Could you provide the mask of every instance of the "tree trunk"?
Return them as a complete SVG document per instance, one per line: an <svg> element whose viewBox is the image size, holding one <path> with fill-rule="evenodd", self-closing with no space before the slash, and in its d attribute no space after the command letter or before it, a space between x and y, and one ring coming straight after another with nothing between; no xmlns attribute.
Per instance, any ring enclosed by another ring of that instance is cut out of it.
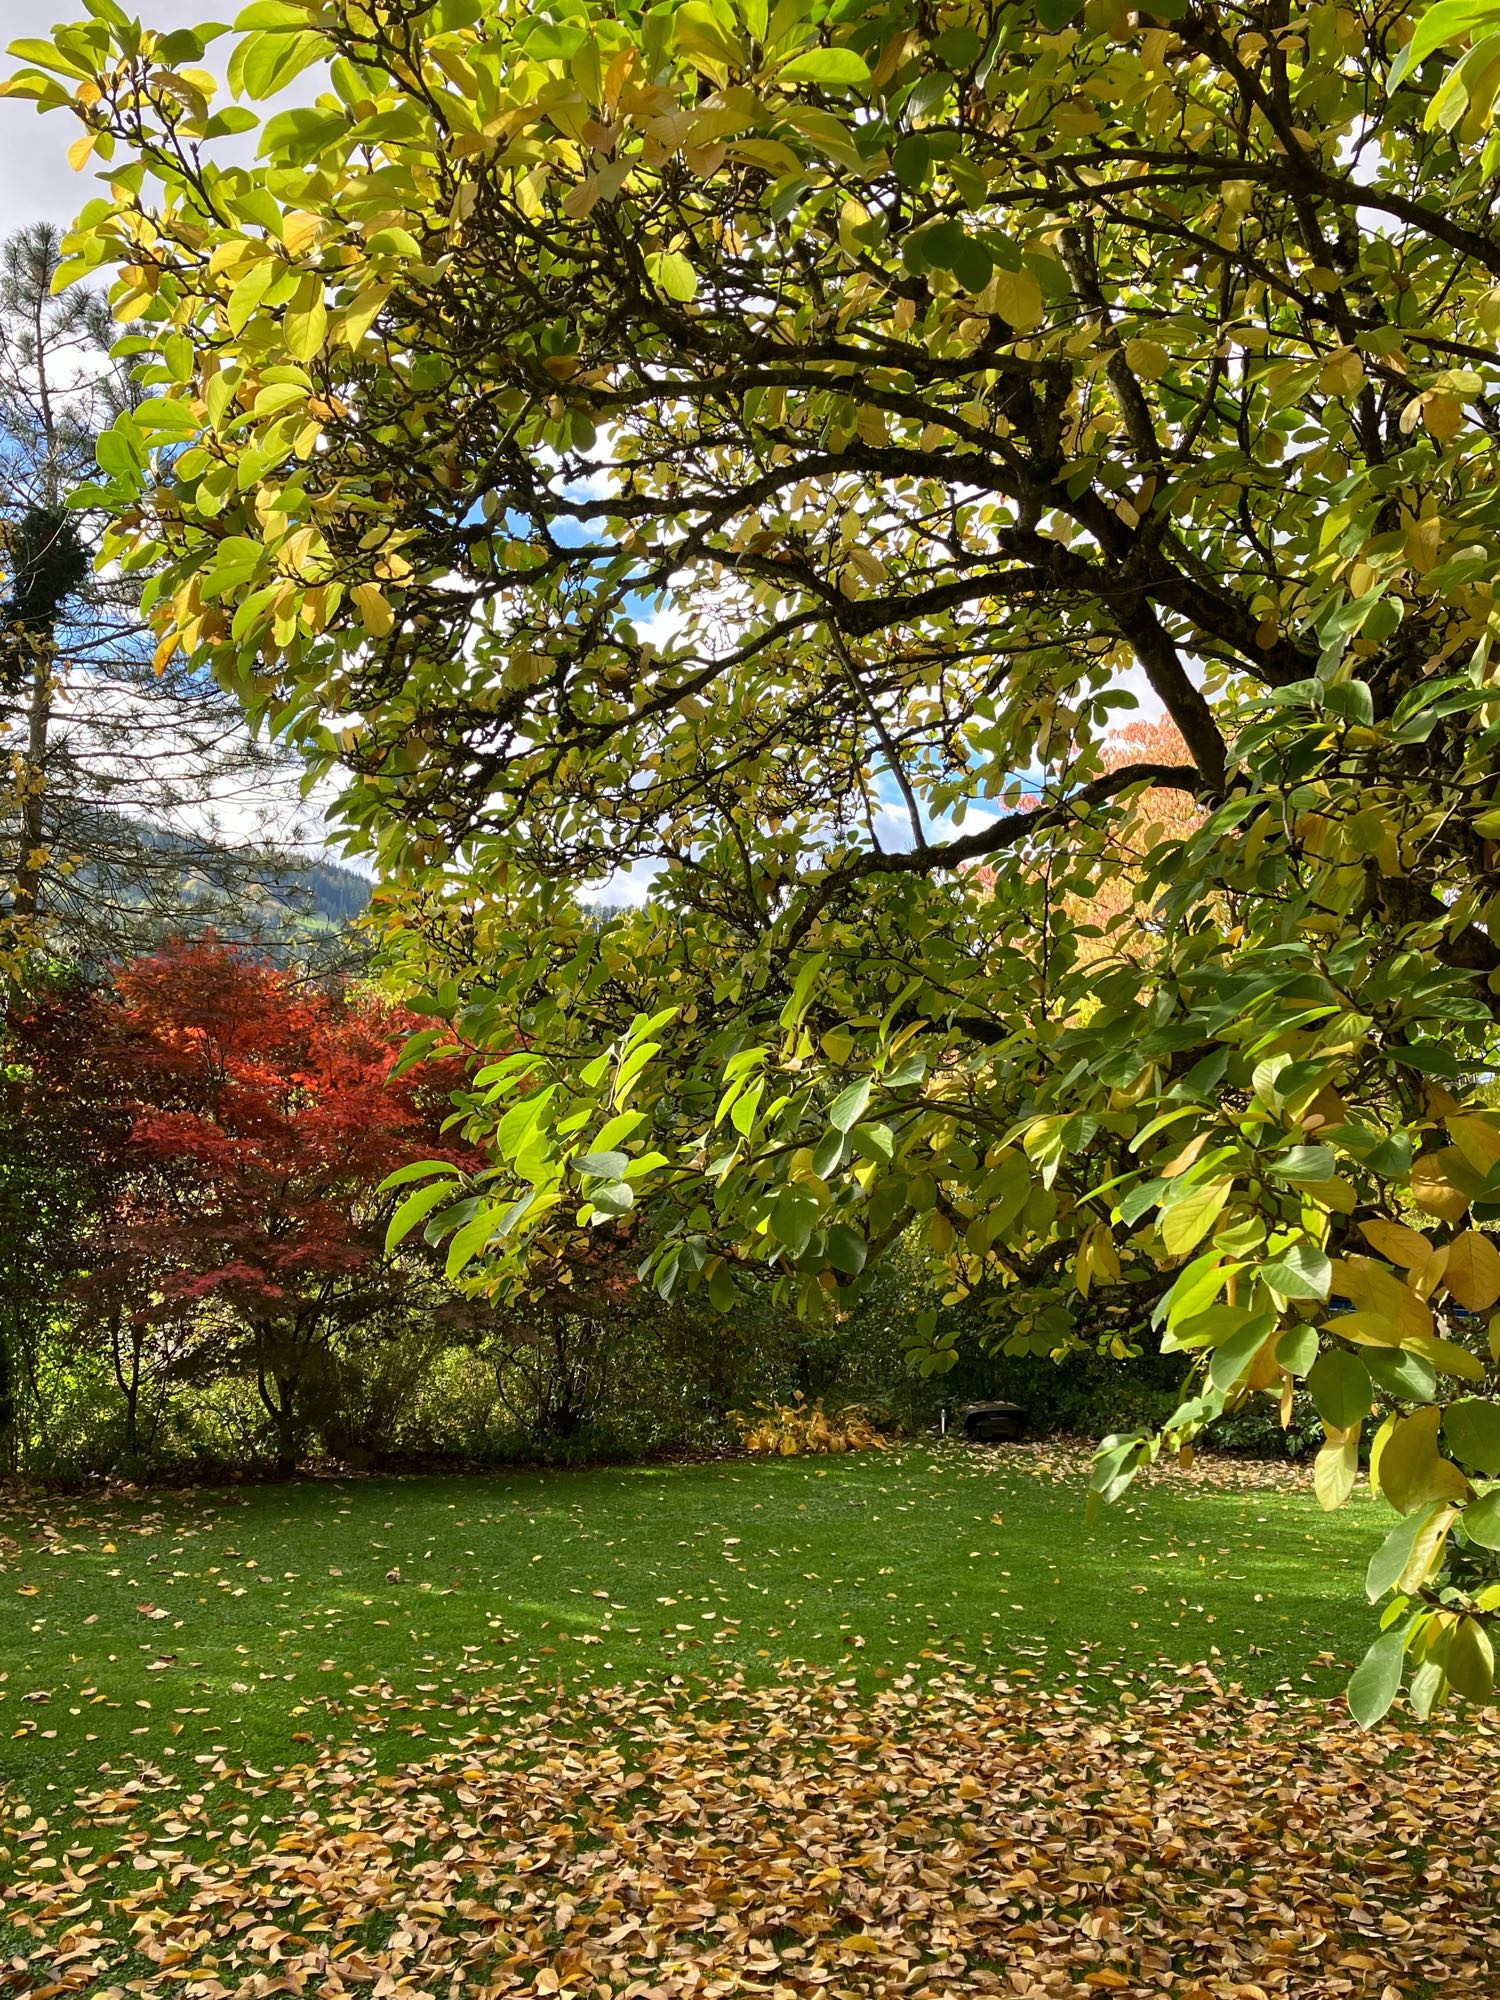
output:
<svg viewBox="0 0 1500 2000"><path fill-rule="evenodd" d="M137 1461L141 1454L139 1426L139 1412L143 1343L139 1328L132 1322L130 1334L128 1368L122 1356L120 1334L120 1316L117 1312L111 1329L117 1379L125 1402L125 1427L126 1449L131 1461Z"/></svg>
<svg viewBox="0 0 1500 2000"><path fill-rule="evenodd" d="M43 845L46 766L53 698L52 648L38 648L32 665L28 715L27 745L20 782L19 842L13 904L18 929L33 927L37 915L46 853Z"/></svg>
<svg viewBox="0 0 1500 2000"><path fill-rule="evenodd" d="M273 1416L277 1437L276 1467L279 1477L289 1478L295 1474L299 1458L294 1413L295 1383L278 1380L277 1386L279 1405Z"/></svg>
<svg viewBox="0 0 1500 2000"><path fill-rule="evenodd" d="M17 845L10 900L10 943L18 955L25 952L35 940L43 877L48 858L44 844L46 768L55 688L52 646L36 646L30 666L26 746L17 763L14 780L17 812ZM11 1007L18 1004L20 992L18 976L13 972L8 996Z"/></svg>
<svg viewBox="0 0 1500 2000"><path fill-rule="evenodd" d="M279 1477L291 1477L296 1471L299 1458L296 1403L299 1378L276 1371L269 1377L262 1365L257 1370L258 1393L271 1422L275 1443L275 1467Z"/></svg>

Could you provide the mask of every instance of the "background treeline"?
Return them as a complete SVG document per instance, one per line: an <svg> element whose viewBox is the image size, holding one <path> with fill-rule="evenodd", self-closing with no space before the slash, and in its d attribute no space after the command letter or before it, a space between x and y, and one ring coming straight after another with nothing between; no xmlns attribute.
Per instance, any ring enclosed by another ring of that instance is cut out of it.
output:
<svg viewBox="0 0 1500 2000"><path fill-rule="evenodd" d="M299 970L211 938L139 956L96 983L62 968L9 1014L0 1069L0 1465L42 1478L236 1468L287 1471L320 1456L357 1466L618 1457L731 1442L734 1413L799 1397L865 1405L883 1425L913 1431L936 1423L942 1405L999 1394L1025 1403L1036 1431L1091 1434L1164 1416L1179 1393L1181 1357L1074 1354L1050 1371L1031 1358L988 1354L978 1328L956 1343L961 1361L944 1377L918 1375L907 1356L911 1325L932 1302L915 1262L891 1254L859 1310L823 1328L800 1323L750 1288L725 1318L700 1301L667 1304L635 1285L629 1238L601 1239L591 1262L509 1309L458 1295L418 1230L388 1250L385 1177L411 1161L446 1156L473 1166L446 1123L458 1068L430 1061L402 1073L396 1058L415 1022L369 987ZM1261 1424L1237 1441L1281 1451L1299 1442Z"/></svg>

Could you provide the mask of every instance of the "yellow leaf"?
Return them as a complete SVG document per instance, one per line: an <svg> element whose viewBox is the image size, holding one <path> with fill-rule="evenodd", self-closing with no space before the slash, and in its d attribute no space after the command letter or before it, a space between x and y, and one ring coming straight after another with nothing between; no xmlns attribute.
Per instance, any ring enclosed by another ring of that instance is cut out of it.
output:
<svg viewBox="0 0 1500 2000"><path fill-rule="evenodd" d="M1430 1255L1431 1246L1427 1238L1407 1226L1382 1218L1376 1218L1358 1223L1361 1233L1374 1248L1394 1263L1408 1269L1415 1268Z"/></svg>
<svg viewBox="0 0 1500 2000"><path fill-rule="evenodd" d="M1441 547L1444 529L1443 520L1438 516L1429 516L1408 523L1403 534L1403 552L1419 574L1424 574L1436 564Z"/></svg>
<svg viewBox="0 0 1500 2000"><path fill-rule="evenodd" d="M363 287L352 302L339 316L338 331L341 342L350 347L356 347L370 328L391 294L391 286L383 283L371 283Z"/></svg>
<svg viewBox="0 0 1500 2000"><path fill-rule="evenodd" d="M1500 1254L1488 1237L1471 1228L1465 1231L1450 1244L1444 1274L1449 1291L1468 1310L1478 1312L1486 1310L1500 1298Z"/></svg>
<svg viewBox="0 0 1500 2000"><path fill-rule="evenodd" d="M1332 1260L1332 1294L1348 1297L1360 1311L1373 1313L1390 1322L1405 1334L1420 1337L1432 1336L1433 1324L1430 1310L1388 1266L1361 1255Z"/></svg>
<svg viewBox="0 0 1500 2000"><path fill-rule="evenodd" d="M320 225L318 216L305 211L291 211L284 216L282 224L282 242L292 256L300 256L316 239Z"/></svg>
<svg viewBox="0 0 1500 2000"><path fill-rule="evenodd" d="M1361 1311L1335 1316L1325 1322L1323 1330L1359 1346L1396 1347L1425 1359L1435 1368L1464 1380L1482 1381L1485 1374L1482 1363L1466 1349L1432 1332L1415 1331L1379 1313Z"/></svg>
<svg viewBox="0 0 1500 2000"><path fill-rule="evenodd" d="M1365 380L1364 367L1356 349L1344 346L1329 357L1320 376L1319 389L1322 394L1343 397L1351 397L1357 394Z"/></svg>
<svg viewBox="0 0 1500 2000"><path fill-rule="evenodd" d="M1178 1256L1185 1254L1207 1233L1223 1209L1233 1186L1232 1178L1225 1177L1204 1183L1168 1208L1161 1214L1160 1229L1163 1244L1169 1255Z"/></svg>
<svg viewBox="0 0 1500 2000"><path fill-rule="evenodd" d="M1141 337L1128 340L1125 345L1125 359L1132 372L1146 380L1154 381L1160 379L1169 365L1170 357L1166 349L1159 343L1148 338Z"/></svg>
<svg viewBox="0 0 1500 2000"><path fill-rule="evenodd" d="M999 267L976 301L982 309L999 313L1019 332L1028 332L1039 326L1043 318L1042 295L1036 278L1025 268L1013 272Z"/></svg>
<svg viewBox="0 0 1500 2000"><path fill-rule="evenodd" d="M1421 1529L1414 1540L1410 1556L1398 1580L1398 1589L1407 1592L1416 1592L1439 1565L1452 1522L1458 1518L1458 1509L1448 1506L1439 1509Z"/></svg>
<svg viewBox="0 0 1500 2000"><path fill-rule="evenodd" d="M1282 1372L1275 1358L1275 1351L1278 1335L1273 1332L1255 1355L1245 1375L1246 1386L1253 1391L1264 1391L1276 1384Z"/></svg>
<svg viewBox="0 0 1500 2000"><path fill-rule="evenodd" d="M1448 442L1462 429L1464 422L1462 404L1456 397L1440 392L1426 396L1422 409L1422 420L1430 435L1440 443Z"/></svg>
<svg viewBox="0 0 1500 2000"><path fill-rule="evenodd" d="M1377 1470L1372 1457L1372 1477L1378 1477L1378 1486L1391 1505L1404 1515L1432 1500L1466 1500L1472 1490L1457 1466L1442 1456L1436 1443L1443 1410L1435 1405L1408 1416L1396 1418L1381 1450Z"/></svg>
<svg viewBox="0 0 1500 2000"><path fill-rule="evenodd" d="M1184 1172L1198 1157L1213 1136L1212 1132L1206 1130L1192 1139L1174 1155L1170 1161L1155 1170L1161 1179L1172 1179Z"/></svg>
<svg viewBox="0 0 1500 2000"><path fill-rule="evenodd" d="M1475 1701L1487 1701L1494 1686L1495 1658L1493 1644L1483 1624L1474 1618L1466 1617L1461 1620L1453 1634L1444 1664L1449 1682L1460 1695Z"/></svg>
<svg viewBox="0 0 1500 2000"><path fill-rule="evenodd" d="M1326 1511L1335 1511L1348 1501L1358 1476L1358 1454L1360 1427L1356 1425L1344 1430L1328 1429L1327 1443L1319 1450L1314 1467L1314 1491L1320 1506Z"/></svg>
<svg viewBox="0 0 1500 2000"><path fill-rule="evenodd" d="M1500 1127L1492 1119L1477 1112L1452 1113L1444 1120L1456 1147L1465 1160L1482 1176L1500 1161Z"/></svg>
<svg viewBox="0 0 1500 2000"><path fill-rule="evenodd" d="M305 308L287 312L284 324L287 352L298 362L308 362L321 350L328 332L328 315L320 291Z"/></svg>
<svg viewBox="0 0 1500 2000"><path fill-rule="evenodd" d="M1412 1198L1418 1207L1452 1224L1459 1223L1468 1210L1469 1198L1450 1176L1448 1168L1448 1153L1452 1148L1441 1152L1422 1156L1413 1165L1411 1179Z"/></svg>
<svg viewBox="0 0 1500 2000"><path fill-rule="evenodd" d="M379 586L371 582L364 582L352 586L351 594L366 630L376 637L383 637L393 629L394 615L391 606Z"/></svg>

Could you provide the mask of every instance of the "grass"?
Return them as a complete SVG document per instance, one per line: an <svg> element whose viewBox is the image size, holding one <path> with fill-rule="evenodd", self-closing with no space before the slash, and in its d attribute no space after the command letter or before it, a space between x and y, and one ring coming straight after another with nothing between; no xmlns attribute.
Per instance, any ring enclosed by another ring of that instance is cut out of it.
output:
<svg viewBox="0 0 1500 2000"><path fill-rule="evenodd" d="M925 1660L962 1659L1046 1678L1085 1668L1103 1698L1204 1659L1251 1695L1289 1682L1298 1694L1334 1694L1373 1629L1359 1581L1380 1531L1369 1502L1323 1517L1307 1492L1158 1480L1085 1530L1079 1460L1040 1451L980 1452L954 1447L822 1460L730 1461L691 1466L339 1481L28 1503L0 1513L0 1784L37 1804L146 1765L178 1779L230 1765L274 1773L345 1737L367 1689L382 1689L381 1759L410 1758L457 1723L477 1689L543 1672L551 1683L661 1681L734 1668L763 1683L789 1661L836 1668L871 1690Z"/></svg>

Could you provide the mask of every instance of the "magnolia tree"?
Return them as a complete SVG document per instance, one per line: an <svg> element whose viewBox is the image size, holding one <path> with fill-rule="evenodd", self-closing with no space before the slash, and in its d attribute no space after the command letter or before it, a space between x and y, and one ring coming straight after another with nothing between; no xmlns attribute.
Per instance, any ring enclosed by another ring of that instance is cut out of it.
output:
<svg viewBox="0 0 1500 2000"><path fill-rule="evenodd" d="M145 399L99 445L113 560L143 573L161 661L199 661L315 764L344 772L343 825L393 885L392 953L439 1023L500 1052L467 1095L469 1131L491 1160L477 1184L436 1168L405 1204L477 1289L515 1287L626 1212L657 1291L700 1285L727 1311L744 1274L767 1274L805 1314L836 1310L898 1236L919 1244L950 1303L979 1295L1006 1345L1042 1354L1155 1325L1195 1373L1165 1434L1109 1440L1095 1469L1101 1499L1245 1397L1309 1389L1327 1429L1315 1487L1330 1508L1353 1492L1372 1410L1371 1483L1394 1511L1368 1580L1385 1625L1352 1690L1360 1717L1382 1713L1410 1667L1413 1703L1491 1696L1500 1578L1500 1408L1484 1316L1500 1297L1500 1116L1495 1112L1500 700L1491 662L1500 517L1500 233L1492 219L1494 38L1455 0L1414 29L1405 5L1002 0L715 0L513 7L491 0L259 0L226 32L156 34L96 0L89 21L28 45L12 88L81 121L73 157L105 164L69 249L76 277L104 272ZM1173 726L1180 752L1120 755L1135 689ZM622 874L652 886L646 905L599 921L579 895ZM253 170L219 147L294 80L302 102L265 119ZM914 1329L924 1366L951 1359L937 1313Z"/></svg>

